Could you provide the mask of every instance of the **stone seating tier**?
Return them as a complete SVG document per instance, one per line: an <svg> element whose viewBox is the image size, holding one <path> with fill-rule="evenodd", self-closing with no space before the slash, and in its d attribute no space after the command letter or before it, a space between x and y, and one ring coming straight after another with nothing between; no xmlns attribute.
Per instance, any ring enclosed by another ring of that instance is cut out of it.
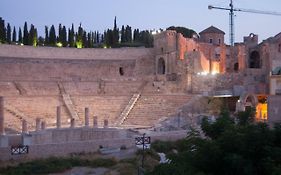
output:
<svg viewBox="0 0 281 175"><path fill-rule="evenodd" d="M123 124L126 125L135 125L152 126L158 122L161 118L168 117L177 113L177 109L178 109L190 100L192 96L184 95L142 95Z"/></svg>

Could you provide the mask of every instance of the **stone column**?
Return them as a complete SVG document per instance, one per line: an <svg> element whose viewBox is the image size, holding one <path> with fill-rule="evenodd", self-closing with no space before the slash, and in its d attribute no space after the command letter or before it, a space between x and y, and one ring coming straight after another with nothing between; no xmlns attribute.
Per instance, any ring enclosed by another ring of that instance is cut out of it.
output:
<svg viewBox="0 0 281 175"><path fill-rule="evenodd" d="M94 128L98 128L98 118L99 117L95 116L93 118L93 126Z"/></svg>
<svg viewBox="0 0 281 175"><path fill-rule="evenodd" d="M36 131L39 131L41 126L40 127L41 121L41 119L40 118L36 118Z"/></svg>
<svg viewBox="0 0 281 175"><path fill-rule="evenodd" d="M108 128L108 119L104 119L104 128Z"/></svg>
<svg viewBox="0 0 281 175"><path fill-rule="evenodd" d="M45 130L46 128L46 123L47 122L43 121L41 123L41 130Z"/></svg>
<svg viewBox="0 0 281 175"><path fill-rule="evenodd" d="M26 120L22 120L22 132L23 134L28 132L27 127L27 121Z"/></svg>
<svg viewBox="0 0 281 175"><path fill-rule="evenodd" d="M88 127L89 125L89 108L86 107L85 110L85 126Z"/></svg>
<svg viewBox="0 0 281 175"><path fill-rule="evenodd" d="M57 106L57 123L56 124L57 128L61 128L61 107L59 106Z"/></svg>
<svg viewBox="0 0 281 175"><path fill-rule="evenodd" d="M75 119L73 118L71 118L71 123L70 127L73 128L75 127Z"/></svg>
<svg viewBox="0 0 281 175"><path fill-rule="evenodd" d="M0 135L4 135L5 133L4 117L4 98L2 97L0 97Z"/></svg>

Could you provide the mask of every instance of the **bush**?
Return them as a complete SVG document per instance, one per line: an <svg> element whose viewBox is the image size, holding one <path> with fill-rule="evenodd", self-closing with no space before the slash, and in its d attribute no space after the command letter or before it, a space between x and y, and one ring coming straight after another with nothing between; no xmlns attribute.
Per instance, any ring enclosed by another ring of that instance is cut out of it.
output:
<svg viewBox="0 0 281 175"><path fill-rule="evenodd" d="M35 160L30 162L24 163L22 163L17 166L8 166L10 167L0 169L0 174L11 175L20 175L41 174L46 174L53 173L62 172L76 166L80 166L99 167L109 167L113 166L118 162L114 159L104 159L100 158L92 160L82 159L78 158L60 158L54 157L52 158Z"/></svg>
<svg viewBox="0 0 281 175"><path fill-rule="evenodd" d="M169 141L156 141L152 143L151 146L156 152L160 152L167 153L176 147L174 146L173 142Z"/></svg>

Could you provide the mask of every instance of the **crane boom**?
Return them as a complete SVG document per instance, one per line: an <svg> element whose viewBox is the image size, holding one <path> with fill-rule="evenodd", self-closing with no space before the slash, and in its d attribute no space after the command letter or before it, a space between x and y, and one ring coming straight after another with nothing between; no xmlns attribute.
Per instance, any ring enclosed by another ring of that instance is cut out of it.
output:
<svg viewBox="0 0 281 175"><path fill-rule="evenodd" d="M266 11L250 9L236 8L234 8L233 4L233 0L230 0L230 2L229 7L221 7L209 5L208 8L209 10L214 9L224 10L229 11L230 21L230 45L233 46L234 44L234 12L243 12L259 14L270 15L281 16L281 13L277 12Z"/></svg>

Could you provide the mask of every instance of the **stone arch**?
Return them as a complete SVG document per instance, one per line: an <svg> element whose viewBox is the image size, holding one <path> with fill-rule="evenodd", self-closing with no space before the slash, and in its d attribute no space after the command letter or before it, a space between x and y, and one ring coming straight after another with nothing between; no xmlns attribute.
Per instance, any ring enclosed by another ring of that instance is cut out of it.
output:
<svg viewBox="0 0 281 175"><path fill-rule="evenodd" d="M248 107L256 107L258 104L258 99L256 95L248 93L245 94L240 96L240 97L237 104L236 103L236 107L237 111L246 111L244 110Z"/></svg>
<svg viewBox="0 0 281 175"><path fill-rule="evenodd" d="M260 55L258 51L252 51L250 54L249 64L249 68L261 68L261 62Z"/></svg>
<svg viewBox="0 0 281 175"><path fill-rule="evenodd" d="M164 57L163 59L162 57L158 59L158 63L157 72L158 74L162 74L162 75L166 73L166 67Z"/></svg>
<svg viewBox="0 0 281 175"><path fill-rule="evenodd" d="M239 63L235 63L234 66L234 70L236 73L239 69Z"/></svg>
<svg viewBox="0 0 281 175"><path fill-rule="evenodd" d="M241 101L239 102L243 102L241 103L245 105L243 106L247 106L256 107L259 101L258 100L257 96L256 96L253 94L245 94L241 96L239 100Z"/></svg>

